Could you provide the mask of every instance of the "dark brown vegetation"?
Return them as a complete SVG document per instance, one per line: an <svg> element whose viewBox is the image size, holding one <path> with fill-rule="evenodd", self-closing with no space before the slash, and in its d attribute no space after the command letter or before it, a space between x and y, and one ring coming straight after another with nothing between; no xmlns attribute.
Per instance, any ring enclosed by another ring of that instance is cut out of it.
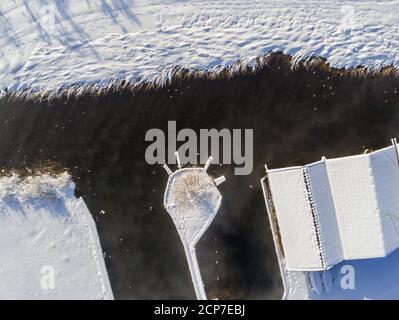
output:
<svg viewBox="0 0 399 320"><path fill-rule="evenodd" d="M172 222L162 206L162 199L167 177L161 166L148 166L143 156L147 145L144 140L145 132L151 128L167 129L167 120L176 120L178 128L218 128L254 128L254 172L248 176L233 176L233 166L211 166L210 171L215 177L225 173L227 180L220 188L223 198L222 206L215 220L199 244L199 261L208 293L216 297L220 291L230 298L281 298L282 291L278 268L259 181L264 173L264 164L274 167L302 164L320 159L322 155L333 157L361 153L367 148L375 149L387 145L390 138L399 135L399 82L395 70L390 68L372 74L360 69L349 72L333 69L321 61L305 66L300 64L292 70L290 57L275 54L255 73L246 71L232 76L223 75L210 77L205 74L181 74L170 84L162 88L131 89L126 86L105 94L63 97L50 101L36 102L6 97L0 101L0 166L10 169L55 162L69 169L97 224L115 298L195 298L182 247Z"/></svg>

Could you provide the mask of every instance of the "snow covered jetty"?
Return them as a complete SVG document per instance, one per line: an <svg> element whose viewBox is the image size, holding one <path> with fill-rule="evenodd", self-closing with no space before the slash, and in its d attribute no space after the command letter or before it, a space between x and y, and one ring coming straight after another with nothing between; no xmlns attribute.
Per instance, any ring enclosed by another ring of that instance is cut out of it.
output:
<svg viewBox="0 0 399 320"><path fill-rule="evenodd" d="M113 299L112 293L95 225L93 220L82 198L76 199L74 195L74 184L67 173L54 175L44 174L22 178L15 174L0 177L0 257L1 261L0 272L0 299Z"/></svg>
<svg viewBox="0 0 399 320"><path fill-rule="evenodd" d="M202 301L207 299L196 256L195 247L198 242L213 220L216 215L221 203L222 197L216 186L224 181L224 176L214 180L205 172L213 159L210 158L204 168L182 168L177 154L179 169L173 173L166 165L164 166L169 175L168 181L164 197L164 205L167 211L173 219L184 247L197 298Z"/></svg>
<svg viewBox="0 0 399 320"><path fill-rule="evenodd" d="M267 170L267 175L262 181L264 192L287 298L310 298L315 292L319 294L318 298L329 298L399 297L399 272L397 268L399 264L399 220L399 161L396 140L392 140L392 146L371 153L334 159L326 159L304 166ZM339 284L341 268L349 263L351 268L356 265L357 279L357 288L348 291Z"/></svg>

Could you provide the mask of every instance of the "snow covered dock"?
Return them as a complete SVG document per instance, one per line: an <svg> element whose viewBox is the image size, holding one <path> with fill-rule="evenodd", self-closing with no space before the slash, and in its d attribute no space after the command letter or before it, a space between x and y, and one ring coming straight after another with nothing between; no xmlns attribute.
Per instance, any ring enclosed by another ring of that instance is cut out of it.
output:
<svg viewBox="0 0 399 320"><path fill-rule="evenodd" d="M15 174L0 177L0 295L0 299L113 299L112 293L95 225L93 220L82 198L76 199L74 195L74 184L67 173L55 175L44 174L22 178Z"/></svg>
<svg viewBox="0 0 399 320"><path fill-rule="evenodd" d="M357 271L361 270L362 287L360 295L351 298L359 298L363 295L390 297L389 290L397 297L399 292L399 272L383 272L399 264L399 256L397 252L387 257L392 252L399 248L399 173L398 150L395 140L392 146L368 154L332 159L326 159L304 166L267 170L267 177L262 180L265 197L286 293L295 297L309 298L312 292L333 291L333 274L337 275L336 270L346 263L357 266ZM339 293L343 299L348 292L339 288L334 293ZM381 283L389 284L384 288L381 284L377 291L364 283L379 287ZM318 280L320 289L315 290ZM371 281L368 277L378 279ZM298 286L303 288L298 292Z"/></svg>
<svg viewBox="0 0 399 320"><path fill-rule="evenodd" d="M164 206L171 217L176 227L183 244L196 295L199 300L206 300L207 298L198 263L196 256L195 246L208 228L212 222L218 211L221 204L222 198L217 186L225 181L224 176L218 178L213 180L206 172L212 161L212 157L209 158L204 168L182 168L177 151L176 154L179 170L172 172L167 165L163 165L169 176L167 185L164 196Z"/></svg>

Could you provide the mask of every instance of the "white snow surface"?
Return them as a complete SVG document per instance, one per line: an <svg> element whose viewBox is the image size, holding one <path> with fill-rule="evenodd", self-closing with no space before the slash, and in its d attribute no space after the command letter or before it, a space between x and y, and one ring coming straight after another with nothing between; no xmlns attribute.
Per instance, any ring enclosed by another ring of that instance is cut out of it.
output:
<svg viewBox="0 0 399 320"><path fill-rule="evenodd" d="M0 88L14 92L24 90L37 92L45 90L52 92L72 86L80 87L96 85L100 87L112 84L116 80L127 80L134 83L147 82L161 84L170 79L172 68L177 67L215 71L225 67L246 65L256 68L259 58L271 52L280 51L292 55L297 59L319 56L326 58L333 66L349 68L361 65L371 68L376 68L387 65L399 66L398 48L399 44L399 1L345 1L277 0L271 1L241 0L90 0L2 0L0 6Z"/></svg>
<svg viewBox="0 0 399 320"><path fill-rule="evenodd" d="M74 184L68 174L64 173L56 176L44 174L23 179L14 174L10 176L4 176L0 178L0 255L1 262L0 269L0 299L112 299L113 297L95 225L93 220L82 198L76 199L74 195Z"/></svg>
<svg viewBox="0 0 399 320"><path fill-rule="evenodd" d="M313 272L293 271L283 270L283 276L285 287L284 299L295 300L311 299L312 300L399 300L399 250L396 250L390 255L384 258L355 260L341 262L330 269L322 272L317 271ZM354 287L347 288L341 284L347 282L346 278L348 274L348 268L352 270ZM316 285L310 281L311 278L317 281ZM328 274L329 281L323 278ZM280 266L284 269L284 263Z"/></svg>
<svg viewBox="0 0 399 320"><path fill-rule="evenodd" d="M275 207L276 209L279 229L282 236L281 239L283 246L286 260L288 268L303 269L309 268L310 270L323 268L323 262L321 259L321 253L318 241L318 237L311 212L311 208L306 189L302 168L298 167L289 170L276 172L278 174L269 173L269 179Z"/></svg>

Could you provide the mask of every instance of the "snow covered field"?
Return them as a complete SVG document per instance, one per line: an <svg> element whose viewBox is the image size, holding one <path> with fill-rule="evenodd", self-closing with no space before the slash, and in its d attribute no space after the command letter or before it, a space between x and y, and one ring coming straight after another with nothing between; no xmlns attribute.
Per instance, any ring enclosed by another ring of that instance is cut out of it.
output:
<svg viewBox="0 0 399 320"><path fill-rule="evenodd" d="M65 173L57 176L52 176L45 174L21 179L16 175L0 177L0 255L1 259L0 274L0 299L112 299L113 296L108 278L96 229L94 222L82 198L76 199L74 195L74 185L69 175Z"/></svg>
<svg viewBox="0 0 399 320"><path fill-rule="evenodd" d="M192 0L187 1L169 0L89 0L85 1L71 0L50 1L36 0L4 0L0 4L0 87L13 91L22 90L55 90L73 85L77 86L99 84L103 86L122 79L134 82L147 81L161 83L170 78L172 67L179 67L214 70L233 65L240 61L245 65L256 66L256 57L275 51L283 51L300 59L314 55L327 58L332 65L346 68L362 65L373 68L385 65L399 65L397 51L399 44L399 1L293 1L285 0L267 1L251 0L247 1L235 0L208 1Z"/></svg>

